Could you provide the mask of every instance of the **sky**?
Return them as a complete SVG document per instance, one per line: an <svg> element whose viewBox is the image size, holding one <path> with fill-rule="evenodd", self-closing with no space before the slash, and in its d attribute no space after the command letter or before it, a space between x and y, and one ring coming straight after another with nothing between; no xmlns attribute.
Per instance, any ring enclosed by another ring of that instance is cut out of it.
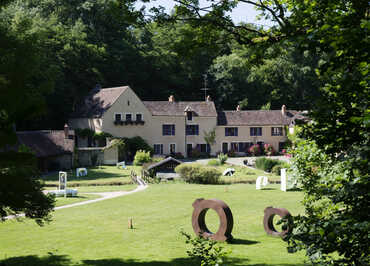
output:
<svg viewBox="0 0 370 266"><path fill-rule="evenodd" d="M256 20L256 15L258 14L251 5L244 4L240 3L233 11L231 14L231 16L235 24L236 23L244 22L267 26L271 25L273 24L269 21L263 20ZM165 7L165 8L169 13L175 4L174 1L170 0L157 0L149 3L145 3L146 9L147 10L154 6L156 7L161 6ZM144 4L139 2L135 5L139 8ZM200 2L206 3L206 1L202 0Z"/></svg>

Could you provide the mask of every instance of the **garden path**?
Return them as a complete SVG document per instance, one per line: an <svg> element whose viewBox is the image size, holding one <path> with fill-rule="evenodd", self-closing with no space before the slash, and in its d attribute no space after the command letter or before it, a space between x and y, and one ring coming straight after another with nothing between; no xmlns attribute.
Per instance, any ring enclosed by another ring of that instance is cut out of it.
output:
<svg viewBox="0 0 370 266"><path fill-rule="evenodd" d="M148 186L145 182L141 180L141 183L139 180L139 185L133 190L129 191L125 191L107 192L101 192L97 193L93 192L83 193L86 194L92 194L99 195L102 197L96 199L70 204L57 207L53 209L56 210L67 208L84 205L93 203L109 199L127 195L135 193L146 189Z"/></svg>
<svg viewBox="0 0 370 266"><path fill-rule="evenodd" d="M123 196L131 194L145 190L148 186L140 177L137 177L138 182L138 186L133 190L129 191L123 191L107 192L93 193L95 192L85 193L83 194L92 194L99 195L102 197L96 199L70 204L57 207L53 209L56 210L74 207L93 203L109 199ZM5 219L6 220L15 218L24 217L24 214L17 214L19 215L14 215L6 216Z"/></svg>

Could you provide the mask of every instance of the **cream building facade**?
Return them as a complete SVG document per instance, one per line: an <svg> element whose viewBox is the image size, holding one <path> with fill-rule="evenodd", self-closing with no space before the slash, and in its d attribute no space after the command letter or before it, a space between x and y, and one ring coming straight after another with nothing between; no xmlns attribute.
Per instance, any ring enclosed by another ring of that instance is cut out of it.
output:
<svg viewBox="0 0 370 266"><path fill-rule="evenodd" d="M93 91L85 100L84 104L69 121L70 128L88 128L97 132L104 132L109 133L116 137L131 137L140 136L150 145L154 148L154 153L164 155L179 153L187 157L196 149L201 152L210 152L214 154L221 152L227 152L231 150L243 156L250 145L267 143L272 144L276 151L280 150L287 139L286 134L286 129L292 122L297 111L287 111L283 105L282 110L266 111L217 111L214 103L209 97L204 101L183 102L175 100L173 96L169 97L168 101L142 101L129 86L102 89ZM216 134L216 141L211 147L204 141L204 134L214 130Z"/></svg>

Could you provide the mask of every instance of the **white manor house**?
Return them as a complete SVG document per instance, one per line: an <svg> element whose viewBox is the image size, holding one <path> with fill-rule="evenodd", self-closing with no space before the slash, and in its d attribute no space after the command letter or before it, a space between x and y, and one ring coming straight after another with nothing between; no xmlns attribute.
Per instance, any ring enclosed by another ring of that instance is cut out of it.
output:
<svg viewBox="0 0 370 266"><path fill-rule="evenodd" d="M69 126L73 129L90 129L96 132L104 132L109 133L115 137L130 137L140 136L152 146L156 155L167 155L175 153L180 153L186 157L190 156L192 151L196 149L201 152L209 152L213 155L221 152L226 153L232 151L243 156L250 146L254 144L271 144L276 151L281 151L287 139L287 129L293 125L296 118L300 116L300 112L289 110L283 105L281 110L257 110L241 111L238 107L233 111L217 111L214 103L209 97L204 101L176 101L172 95L167 101L142 101L129 86L114 87L114 88L95 89L84 99L84 105L80 107L69 121ZM214 130L216 134L215 143L211 146L207 145L203 135ZM104 163L115 163L118 158L111 158ZM78 146L88 146L86 142L79 141Z"/></svg>

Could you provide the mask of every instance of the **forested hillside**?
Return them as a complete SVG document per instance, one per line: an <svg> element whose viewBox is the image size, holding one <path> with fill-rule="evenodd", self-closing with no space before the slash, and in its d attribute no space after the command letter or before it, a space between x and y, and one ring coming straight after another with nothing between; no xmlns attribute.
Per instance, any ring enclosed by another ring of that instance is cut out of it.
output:
<svg viewBox="0 0 370 266"><path fill-rule="evenodd" d="M241 104L242 109L279 108L285 103L289 109L309 109L319 85L314 70L320 60L319 56L310 52L303 53L297 50L293 42L286 41L270 45L255 43L251 45L241 44L225 29L178 18L182 16L176 9L169 18L164 19L160 16L147 18L141 10L137 11L134 7L135 1L111 0L92 1L88 0L15 0L2 7L0 15L0 25L2 32L0 71L1 77L0 85L8 88L2 91L4 104L11 103L18 107L14 114L18 130L35 129L62 128L68 117L86 94L98 84L104 87L130 85L143 100L164 100L172 93L178 100L201 100L205 97L200 89L204 86L204 74L207 74L209 92L219 109L234 109L237 104ZM37 108L37 112L29 112L26 108ZM24 106L24 97L32 100Z"/></svg>

